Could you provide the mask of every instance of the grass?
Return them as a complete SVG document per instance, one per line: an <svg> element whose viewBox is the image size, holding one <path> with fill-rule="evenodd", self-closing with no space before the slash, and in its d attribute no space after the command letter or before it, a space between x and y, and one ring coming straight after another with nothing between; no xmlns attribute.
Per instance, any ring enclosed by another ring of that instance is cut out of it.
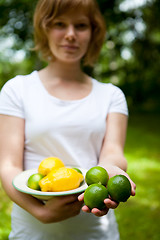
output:
<svg viewBox="0 0 160 240"><path fill-rule="evenodd" d="M121 240L130 240L134 239L149 240L160 240L160 227L159 229L160 217L159 213L160 211L160 184L159 180L160 170L160 157L159 148L160 142L159 138L160 134L160 116L156 115L149 116L145 115L140 116L130 116L129 126L125 150L125 155L128 161L128 173L132 179L136 184L137 188L135 197L131 197L126 203L121 203L119 207L115 211L120 230Z"/></svg>
<svg viewBox="0 0 160 240"><path fill-rule="evenodd" d="M137 186L135 197L131 197L126 203L121 203L115 211L116 216L119 226L121 240L133 240L137 239L144 240L160 240L160 227L159 229L160 217L159 213L160 211L160 184L159 180L160 170L160 155L159 151L160 139L160 115L142 115L134 116L131 115L129 121L129 125L126 144L125 151L125 155L128 161L128 173ZM7 240L10 229L10 213L12 204L2 189L0 184L0 240Z"/></svg>
<svg viewBox="0 0 160 240"><path fill-rule="evenodd" d="M3 190L1 186L1 182L0 184L0 240L7 240L8 238L8 237L10 230L11 226L10 222L11 218L10 216L12 205L11 201L9 199Z"/></svg>

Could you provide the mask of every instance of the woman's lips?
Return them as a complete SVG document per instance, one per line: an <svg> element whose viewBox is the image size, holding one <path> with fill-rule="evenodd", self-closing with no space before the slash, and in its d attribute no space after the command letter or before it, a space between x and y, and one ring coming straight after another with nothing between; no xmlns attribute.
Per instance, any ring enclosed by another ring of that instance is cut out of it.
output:
<svg viewBox="0 0 160 240"><path fill-rule="evenodd" d="M67 50L73 51L78 49L78 46L72 45L62 45L61 47Z"/></svg>

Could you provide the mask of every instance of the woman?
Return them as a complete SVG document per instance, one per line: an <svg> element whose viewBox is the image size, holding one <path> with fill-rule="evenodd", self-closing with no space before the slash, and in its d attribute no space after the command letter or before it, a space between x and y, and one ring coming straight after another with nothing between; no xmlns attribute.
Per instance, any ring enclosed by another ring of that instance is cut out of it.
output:
<svg viewBox="0 0 160 240"><path fill-rule="evenodd" d="M44 203L30 196L19 192L13 188L12 183L13 178L22 171L31 168L37 168L42 159L51 156L56 156L62 159L64 164L75 165L88 169L98 164L106 168L110 177L116 174L124 174L129 178L132 186L132 195L135 195L135 185L126 173L127 163L123 153L127 124L127 107L124 95L120 89L110 84L103 84L93 79L82 71L81 65L92 65L97 58L105 36L105 27L103 19L94 0L40 0L37 5L34 17L35 39L35 48L48 63L47 67L39 71L35 71L27 76L18 76L6 83L1 92L0 101L0 176L5 191L14 203L12 214L12 229L9 239L38 240L84 239L117 240L119 236L113 210L119 204L109 199L105 199L106 209L101 211L95 208L89 214L85 214L90 211L87 206L83 206L83 195L73 195L62 197L56 197Z"/></svg>

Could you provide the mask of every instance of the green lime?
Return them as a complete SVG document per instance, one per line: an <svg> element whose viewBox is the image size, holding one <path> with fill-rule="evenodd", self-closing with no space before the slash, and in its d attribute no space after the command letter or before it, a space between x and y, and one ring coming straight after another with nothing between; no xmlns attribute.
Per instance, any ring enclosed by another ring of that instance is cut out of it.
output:
<svg viewBox="0 0 160 240"><path fill-rule="evenodd" d="M106 186L109 178L107 171L102 167L98 166L94 167L93 167L88 170L85 177L85 180L88 186L89 185L96 183L99 183L105 186Z"/></svg>
<svg viewBox="0 0 160 240"><path fill-rule="evenodd" d="M82 171L78 168L76 167L71 168L82 174L83 175Z"/></svg>
<svg viewBox="0 0 160 240"><path fill-rule="evenodd" d="M125 202L130 197L131 193L131 186L130 182L126 176L122 175L115 175L115 176L109 179L107 186L108 192L110 196L114 201L119 202Z"/></svg>
<svg viewBox="0 0 160 240"><path fill-rule="evenodd" d="M28 178L27 185L28 187L35 190L41 190L39 185L39 181L44 177L42 174L38 173L34 174L33 174Z"/></svg>
<svg viewBox="0 0 160 240"><path fill-rule="evenodd" d="M104 186L100 184L92 184L85 190L84 195L84 201L85 205L89 207L90 209L97 208L101 210L104 208L105 208L104 199L108 198L109 194L108 196L108 191L105 186Z"/></svg>

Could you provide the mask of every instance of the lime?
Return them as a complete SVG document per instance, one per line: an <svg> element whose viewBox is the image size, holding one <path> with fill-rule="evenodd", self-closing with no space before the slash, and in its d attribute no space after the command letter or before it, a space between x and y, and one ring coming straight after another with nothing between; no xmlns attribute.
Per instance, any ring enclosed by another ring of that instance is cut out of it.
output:
<svg viewBox="0 0 160 240"><path fill-rule="evenodd" d="M88 186L89 185L96 183L99 183L105 186L106 186L109 178L107 171L102 167L98 166L94 167L93 167L88 170L85 177L85 180Z"/></svg>
<svg viewBox="0 0 160 240"><path fill-rule="evenodd" d="M82 172L79 168L75 167L71 168L82 174Z"/></svg>
<svg viewBox="0 0 160 240"><path fill-rule="evenodd" d="M36 174L33 174L28 178L27 185L29 188L36 190L41 190L39 185L39 181L44 177L43 175L39 173L34 173Z"/></svg>
<svg viewBox="0 0 160 240"><path fill-rule="evenodd" d="M101 210L104 208L105 208L104 199L108 198L109 194L108 196L108 191L105 186L104 186L100 184L92 184L85 190L84 195L84 201L85 205L89 207L90 209L97 208Z"/></svg>
<svg viewBox="0 0 160 240"><path fill-rule="evenodd" d="M126 176L122 175L115 175L115 176L109 179L107 186L108 192L110 196L114 201L119 202L125 202L130 197L131 193L131 186L130 182Z"/></svg>

